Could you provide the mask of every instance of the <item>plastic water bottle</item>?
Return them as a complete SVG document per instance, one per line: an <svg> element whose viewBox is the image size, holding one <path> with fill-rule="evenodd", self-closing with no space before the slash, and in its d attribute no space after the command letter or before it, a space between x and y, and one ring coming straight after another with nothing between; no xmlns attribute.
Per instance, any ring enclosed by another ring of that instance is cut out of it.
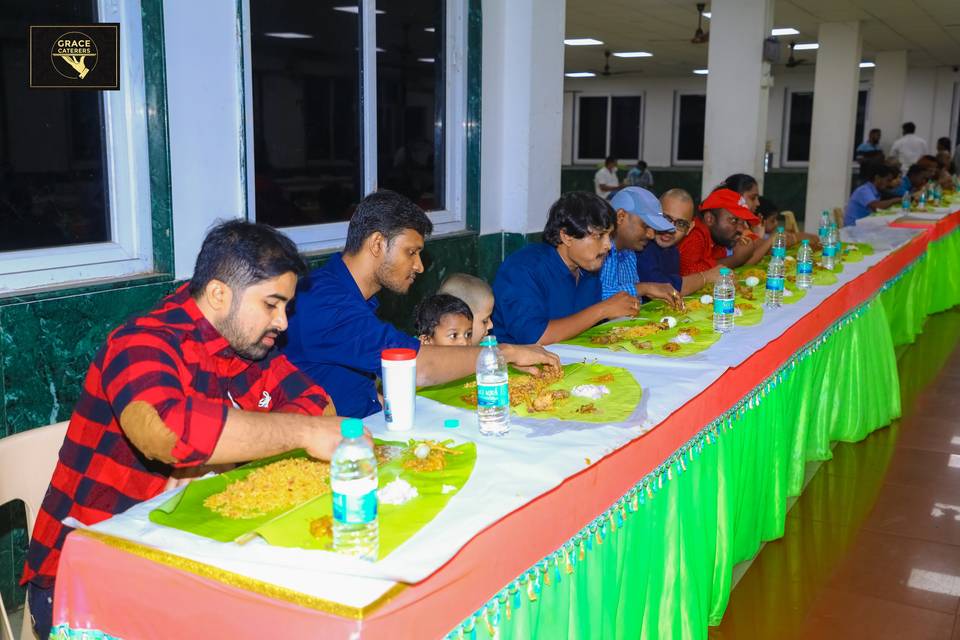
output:
<svg viewBox="0 0 960 640"><path fill-rule="evenodd" d="M480 344L481 350L477 358L476 375L478 402L478 425L480 434L490 436L502 436L510 432L510 413L508 375L506 362L499 350L495 336L485 336Z"/></svg>
<svg viewBox="0 0 960 640"><path fill-rule="evenodd" d="M796 284L799 289L809 289L812 285L813 263L813 252L808 240L804 238L798 252L797 263Z"/></svg>
<svg viewBox="0 0 960 640"><path fill-rule="evenodd" d="M926 210L927 194L927 190L923 189L920 193L918 200L918 208L921 212Z"/></svg>
<svg viewBox="0 0 960 640"><path fill-rule="evenodd" d="M785 260L787 247L786 238L784 232L784 227L778 226L773 239L772 250L772 256L781 260Z"/></svg>
<svg viewBox="0 0 960 640"><path fill-rule="evenodd" d="M379 548L378 519L378 474L376 457L372 449L363 438L363 424L359 419L349 418L340 423L343 439L332 456L330 472L333 506L333 550L338 553L376 561Z"/></svg>
<svg viewBox="0 0 960 640"><path fill-rule="evenodd" d="M823 246L823 265L825 269L832 270L836 267L838 258L839 246L839 233L837 229L836 224L832 224L828 230L826 242Z"/></svg>
<svg viewBox="0 0 960 640"><path fill-rule="evenodd" d="M735 298L735 286L731 269L726 268L720 268L720 276L715 284L713 293L714 303L713 326L715 333L725 333L733 329L735 322L734 318L735 314L734 302Z"/></svg>
<svg viewBox="0 0 960 640"><path fill-rule="evenodd" d="M781 258L774 256L770 261L767 273L764 306L768 308L778 308L782 306L785 281L785 266L784 262Z"/></svg>
<svg viewBox="0 0 960 640"><path fill-rule="evenodd" d="M818 230L819 239L822 246L826 247L826 243L830 225L830 215L828 211L823 211L821 214L820 224Z"/></svg>
<svg viewBox="0 0 960 640"><path fill-rule="evenodd" d="M901 209L905 212L909 212L911 205L911 197L909 191L904 193L901 202Z"/></svg>

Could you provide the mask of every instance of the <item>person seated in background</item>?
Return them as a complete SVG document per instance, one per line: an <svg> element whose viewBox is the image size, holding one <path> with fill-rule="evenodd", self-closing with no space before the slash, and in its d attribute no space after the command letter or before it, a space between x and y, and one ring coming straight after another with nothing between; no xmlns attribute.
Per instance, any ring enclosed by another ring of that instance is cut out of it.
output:
<svg viewBox="0 0 960 640"><path fill-rule="evenodd" d="M867 182L854 190L847 204L844 215L844 226L854 226L857 220L869 216L872 212L888 208L900 202L900 198L896 197L883 199L880 193L889 187L890 180L894 174L891 168L882 164L872 165L872 171Z"/></svg>
<svg viewBox="0 0 960 640"><path fill-rule="evenodd" d="M647 246L657 232L672 232L676 229L664 216L658 200L650 191L637 187L627 187L617 192L609 201L616 213L615 228L612 235L610 252L603 264L600 274L602 299L607 299L622 291L639 297L662 299L671 307L678 308L682 307L682 298L677 290L670 283L638 281L637 254Z"/></svg>
<svg viewBox="0 0 960 640"><path fill-rule="evenodd" d="M747 246L751 251L727 255L727 250L736 246L743 233L743 223L752 226L758 224L759 220L749 208L741 195L729 189L723 188L714 190L700 206L701 216L688 234L678 246L680 254L680 274L684 276L709 271L720 265L732 268L740 266L752 255L752 246Z"/></svg>
<svg viewBox="0 0 960 640"><path fill-rule="evenodd" d="M881 194L884 198L894 197L894 196L902 198L904 194L909 192L909 183L904 172L900 169L899 165L882 162L878 164L885 164L892 170L892 175L889 181L889 186L887 190Z"/></svg>
<svg viewBox="0 0 960 640"><path fill-rule="evenodd" d="M494 299L493 292L489 284L481 278L466 273L455 273L446 277L438 289L438 293L451 295L465 302L469 307L473 315L472 342L475 346L489 333L493 326L492 317L494 306Z"/></svg>
<svg viewBox="0 0 960 640"><path fill-rule="evenodd" d="M713 190L723 189L727 189L735 192L743 197L744 201L744 206L752 212L756 211L759 204L760 195L758 182L755 178L747 174L731 174L719 185Z"/></svg>
<svg viewBox="0 0 960 640"><path fill-rule="evenodd" d="M474 316L468 305L460 299L448 294L436 294L422 300L415 309L415 332L422 344L442 346L465 346L473 344L472 337Z"/></svg>
<svg viewBox="0 0 960 640"><path fill-rule="evenodd" d="M784 221L781 215L781 210L771 199L761 196L759 205L756 213L763 221L758 229L763 238L771 241L767 249L772 248L772 240L777 228L784 226ZM797 233L785 230L784 235L788 248L793 246L805 239L809 241L812 247L816 250L820 248L819 236L802 232ZM755 259L751 259L747 264L756 264L767 253L765 252Z"/></svg>
<svg viewBox="0 0 960 640"><path fill-rule="evenodd" d="M617 174L617 170L618 160L614 157L610 156L605 159L604 166L599 169L595 174L594 179L594 186L596 195L605 199L609 197L611 193L622 187Z"/></svg>
<svg viewBox="0 0 960 640"><path fill-rule="evenodd" d="M579 191L564 194L551 206L540 243L529 244L506 258L499 268L493 286L495 298L493 333L501 340L552 344L575 336L603 320L635 315L639 307L637 296L622 292L601 301L601 287L598 273L610 249L610 235L613 230L616 216L609 202L591 193Z"/></svg>
<svg viewBox="0 0 960 640"><path fill-rule="evenodd" d="M654 180L652 174L648 169L648 165L645 161L640 160L635 167L629 171L624 182L626 186L633 186L648 189L652 188L654 184Z"/></svg>
<svg viewBox="0 0 960 640"><path fill-rule="evenodd" d="M882 159L882 148L880 147L881 131L879 128L874 128L869 131L867 140L859 144L855 151L856 160L863 162L868 154L873 155L880 153Z"/></svg>
<svg viewBox="0 0 960 640"><path fill-rule="evenodd" d="M349 223L344 251L332 255L324 265L312 271L299 288L296 308L291 316L284 353L309 376L323 385L334 401L341 415L362 418L382 410L376 388L376 379L381 370L381 351L390 348L405 348L417 351L416 381L418 386L438 384L474 373L479 348L472 346L441 347L421 343L378 317L376 293L385 288L399 294L406 294L417 276L425 270L420 256L433 225L422 209L404 196L388 190L382 190L367 196L360 202ZM507 361L536 375L540 372L534 365L560 366L558 358L535 345L523 346L503 344L500 349Z"/></svg>
<svg viewBox="0 0 960 640"><path fill-rule="evenodd" d="M192 279L162 300L155 309L111 331L89 368L34 527L22 579L38 636L50 637L54 585L64 536L73 529L62 522L69 517L90 526L219 465L244 462L304 447L315 458L329 460L340 439L340 421L325 391L317 386L273 348L278 337L287 327L286 310L295 293L297 278L307 270L292 241L268 226L233 220L213 228L202 243Z"/></svg>
<svg viewBox="0 0 960 640"><path fill-rule="evenodd" d="M950 137L940 137L937 141L937 150L936 157L938 162L942 163L943 168L952 176L957 174L957 169L956 164L952 155L952 145Z"/></svg>
<svg viewBox="0 0 960 640"><path fill-rule="evenodd" d="M907 122L902 125L903 135L894 142L890 151L890 156L898 162L901 167L908 167L917 162L920 157L928 153L927 141L915 134L916 128L914 122Z"/></svg>
<svg viewBox="0 0 960 640"><path fill-rule="evenodd" d="M667 191L659 198L664 217L675 227L674 231L656 232L654 239L637 255L637 281L642 282L659 282L668 283L683 296L689 295L709 283L715 282L719 274L719 267L686 276L680 275L680 256L677 246L690 231L696 223L694 216L694 201L690 194L683 189L675 188Z"/></svg>
<svg viewBox="0 0 960 640"><path fill-rule="evenodd" d="M906 174L901 181L901 186L903 193L900 194L901 198L904 193L909 193L913 198L925 187L929 180L929 171L918 163L910 166Z"/></svg>

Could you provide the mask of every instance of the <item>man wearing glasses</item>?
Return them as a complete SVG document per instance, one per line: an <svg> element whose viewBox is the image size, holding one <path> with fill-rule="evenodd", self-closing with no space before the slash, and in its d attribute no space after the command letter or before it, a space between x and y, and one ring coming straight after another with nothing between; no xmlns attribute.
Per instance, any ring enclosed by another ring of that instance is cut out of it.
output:
<svg viewBox="0 0 960 640"><path fill-rule="evenodd" d="M719 274L719 266L704 272L689 275L684 277L680 275L680 254L677 246L696 224L694 217L694 203L690 193L677 187L666 192L660 197L660 204L665 218L676 227L674 231L657 232L653 242L649 243L637 256L637 281L669 283L684 296L689 295L703 286L705 282L714 282Z"/></svg>
<svg viewBox="0 0 960 640"><path fill-rule="evenodd" d="M744 264L752 252L736 252L728 256L727 249L735 247L745 229L760 223L759 219L746 205L743 196L729 189L717 189L708 196L700 206L701 216L695 222L682 241L678 243L680 275L684 277L695 276L690 286L695 290L707 284L719 265L735 268Z"/></svg>

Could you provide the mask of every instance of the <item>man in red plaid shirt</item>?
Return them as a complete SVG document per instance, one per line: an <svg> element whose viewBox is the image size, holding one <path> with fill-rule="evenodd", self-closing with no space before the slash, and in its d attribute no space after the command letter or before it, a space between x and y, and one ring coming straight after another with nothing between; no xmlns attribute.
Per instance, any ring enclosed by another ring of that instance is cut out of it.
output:
<svg viewBox="0 0 960 640"><path fill-rule="evenodd" d="M61 522L68 517L92 525L157 495L182 479L203 474L207 466L243 462L302 447L317 458L328 460L339 441L339 421L327 394L273 348L279 335L287 326L286 308L294 296L297 278L307 270L292 241L270 227L233 220L210 231L198 256L193 279L164 300L149 314L131 320L112 332L90 366L35 525L22 581L28 584L28 599L37 633L45 639L50 633L53 590L60 550L70 528Z"/></svg>

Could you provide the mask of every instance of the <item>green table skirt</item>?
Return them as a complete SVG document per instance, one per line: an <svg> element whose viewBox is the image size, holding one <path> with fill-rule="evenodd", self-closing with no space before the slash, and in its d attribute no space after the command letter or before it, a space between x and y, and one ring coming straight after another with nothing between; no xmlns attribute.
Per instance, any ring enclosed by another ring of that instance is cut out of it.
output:
<svg viewBox="0 0 960 640"><path fill-rule="evenodd" d="M708 626L719 624L729 601L733 566L756 555L763 542L783 537L788 499L801 493L807 461L830 460L832 441L857 442L900 416L900 396L895 346L912 342L921 331L927 316L960 304L960 232L929 244L927 252L864 304L852 311L797 354L739 405L709 425L654 472L642 479L630 492L565 545L521 575L449 634L450 638L706 638Z"/></svg>

